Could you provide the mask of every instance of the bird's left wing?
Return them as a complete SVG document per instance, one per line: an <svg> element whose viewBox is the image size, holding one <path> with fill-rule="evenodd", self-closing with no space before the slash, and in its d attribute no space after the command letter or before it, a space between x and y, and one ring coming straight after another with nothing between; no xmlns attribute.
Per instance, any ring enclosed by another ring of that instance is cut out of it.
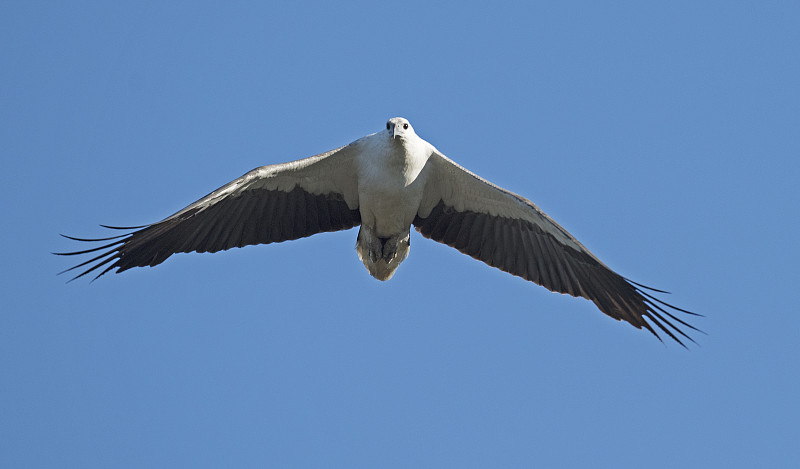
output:
<svg viewBox="0 0 800 469"><path fill-rule="evenodd" d="M529 200L495 185L460 166L434 149L421 174L425 182L422 202L414 223L417 230L424 236L451 246L468 255L489 265L543 286L552 291L582 297L593 301L602 312L618 320L624 320L638 328L643 327L659 337L645 318L682 345L677 335L692 340L678 325L697 330L667 309L693 314L658 300L644 290L649 288L630 281L611 270L569 233Z"/></svg>
<svg viewBox="0 0 800 469"><path fill-rule="evenodd" d="M103 251L99 255L63 272L86 267L75 279L104 267L95 278L115 268L120 272L134 267L153 266L161 263L174 253L185 252L214 252L247 245L273 243L305 237L318 233L348 229L360 224L357 183L354 158L358 150L359 140L349 145L311 157L286 163L260 167L227 184L165 219L154 224L130 228L106 227L136 231L118 236L96 239L66 237L73 240L97 242L113 241L102 246L75 252L55 253L61 255L76 255Z"/></svg>

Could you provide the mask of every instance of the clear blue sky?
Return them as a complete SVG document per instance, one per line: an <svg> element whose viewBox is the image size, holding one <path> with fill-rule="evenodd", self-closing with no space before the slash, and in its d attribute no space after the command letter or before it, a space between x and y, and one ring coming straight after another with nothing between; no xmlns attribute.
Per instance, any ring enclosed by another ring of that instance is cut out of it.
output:
<svg viewBox="0 0 800 469"><path fill-rule="evenodd" d="M9 2L0 5L0 114L3 274L0 314L0 467L790 467L798 462L800 319L797 306L800 149L800 7L790 2L454 2L439 6L416 2L249 3L244 2ZM673 292L668 301L706 315L694 323L708 333L687 351L602 315L590 302L554 294L412 233L411 256L387 284L371 279L354 252L356 230L216 254L175 255L163 265L69 284L55 274L74 261L49 254L78 247L57 235L105 236L98 224L137 225L157 221L256 166L311 156L381 129L387 117L408 117L420 135L465 167L536 202L615 270L634 280Z"/></svg>

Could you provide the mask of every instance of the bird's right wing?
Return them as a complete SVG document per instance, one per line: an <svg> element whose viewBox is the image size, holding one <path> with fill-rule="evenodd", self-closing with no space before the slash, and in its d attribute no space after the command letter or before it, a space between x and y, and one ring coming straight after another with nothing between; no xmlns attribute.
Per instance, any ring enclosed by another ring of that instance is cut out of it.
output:
<svg viewBox="0 0 800 469"><path fill-rule="evenodd" d="M64 271L69 271L87 266L75 279L106 266L95 278L115 268L120 272L134 267L153 266L161 263L174 253L185 252L214 252L247 245L273 243L305 237L318 233L348 229L360 224L355 159L359 146L359 140L349 145L311 157L286 163L260 167L225 185L162 221L149 225L128 228L106 227L136 231L118 236L96 239L66 237L73 240L95 242L114 241L102 246L75 252L55 253L61 255L76 255L103 251L100 255Z"/></svg>

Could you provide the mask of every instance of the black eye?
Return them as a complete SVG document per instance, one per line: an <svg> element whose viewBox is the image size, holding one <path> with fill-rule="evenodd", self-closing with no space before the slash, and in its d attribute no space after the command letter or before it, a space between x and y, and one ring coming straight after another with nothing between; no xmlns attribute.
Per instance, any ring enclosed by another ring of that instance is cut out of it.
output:
<svg viewBox="0 0 800 469"><path fill-rule="evenodd" d="M387 121L386 126L387 130L391 129L390 128L390 123L388 122Z"/></svg>
<svg viewBox="0 0 800 469"><path fill-rule="evenodd" d="M408 125L409 127L408 123L404 123L403 126L404 129L408 129Z"/></svg>

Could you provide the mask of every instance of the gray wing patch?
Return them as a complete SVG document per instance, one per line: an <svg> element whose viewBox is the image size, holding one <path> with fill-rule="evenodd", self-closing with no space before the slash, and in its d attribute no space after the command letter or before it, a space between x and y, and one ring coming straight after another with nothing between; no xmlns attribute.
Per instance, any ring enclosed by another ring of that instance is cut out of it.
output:
<svg viewBox="0 0 800 469"><path fill-rule="evenodd" d="M256 189L244 191L234 196L228 197L204 208L189 208L172 217L130 233L112 238L89 239L64 236L77 241L98 242L113 240L111 243L83 251L55 253L61 255L77 255L103 251L98 256L64 271L68 272L83 267L88 267L72 280L81 277L106 266L95 278L116 268L118 273L134 267L154 266L163 262L174 253L187 252L215 252L248 245L274 243L306 237L318 233L345 230L360 224L360 212L356 209L350 209L340 193L314 195L297 186L289 191Z"/></svg>

